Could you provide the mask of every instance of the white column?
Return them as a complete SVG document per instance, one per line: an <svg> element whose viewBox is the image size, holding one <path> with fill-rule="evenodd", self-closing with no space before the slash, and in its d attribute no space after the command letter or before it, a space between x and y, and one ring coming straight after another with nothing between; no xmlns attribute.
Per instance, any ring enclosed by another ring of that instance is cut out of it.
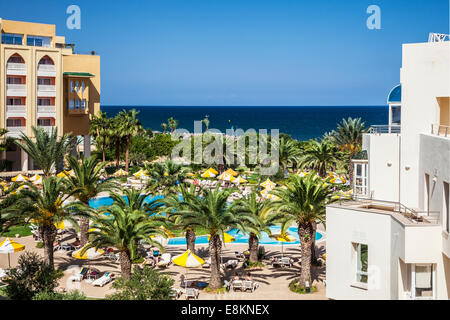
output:
<svg viewBox="0 0 450 320"><path fill-rule="evenodd" d="M24 171L28 171L28 155L22 148L21 150L21 170Z"/></svg>
<svg viewBox="0 0 450 320"><path fill-rule="evenodd" d="M89 158L91 155L91 139L90 135L85 135L84 138L84 154L85 158Z"/></svg>

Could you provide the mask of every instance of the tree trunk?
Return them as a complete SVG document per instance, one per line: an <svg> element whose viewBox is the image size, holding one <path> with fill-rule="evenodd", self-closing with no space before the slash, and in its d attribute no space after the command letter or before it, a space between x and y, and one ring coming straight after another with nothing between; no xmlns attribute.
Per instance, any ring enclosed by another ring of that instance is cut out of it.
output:
<svg viewBox="0 0 450 320"><path fill-rule="evenodd" d="M211 260L211 271L209 287L212 289L218 289L222 287L222 282L220 273L221 249L222 244L220 238L218 234L213 234L210 238L209 245Z"/></svg>
<svg viewBox="0 0 450 320"><path fill-rule="evenodd" d="M116 142L116 167L119 168L120 162L120 139L117 139Z"/></svg>
<svg viewBox="0 0 450 320"><path fill-rule="evenodd" d="M54 257L53 259L54 248L53 244L55 240L56 236L56 228L53 224L50 226L45 226L41 227L41 238L43 239L44 255L44 260L46 260L48 264L54 267Z"/></svg>
<svg viewBox="0 0 450 320"><path fill-rule="evenodd" d="M81 246L83 246L88 242L88 238L87 233L89 229L89 219L87 218L80 218L80 242Z"/></svg>
<svg viewBox="0 0 450 320"><path fill-rule="evenodd" d="M120 252L120 263L122 279L123 278L126 280L130 280L132 271L131 268L132 267L131 258L130 252L128 250L124 250Z"/></svg>
<svg viewBox="0 0 450 320"><path fill-rule="evenodd" d="M354 170L353 166L352 159L354 155L354 153L350 153L349 159L349 163L348 166L349 166L348 170L349 174L349 178L350 186L353 186L353 174Z"/></svg>
<svg viewBox="0 0 450 320"><path fill-rule="evenodd" d="M258 256L259 242L258 238L254 233L250 233L249 239L248 240L250 255L250 262L258 262Z"/></svg>
<svg viewBox="0 0 450 320"><path fill-rule="evenodd" d="M126 167L125 171L129 172L129 154L130 142L130 138L129 134L126 138Z"/></svg>
<svg viewBox="0 0 450 320"><path fill-rule="evenodd" d="M196 235L193 229L189 228L186 231L186 235L187 249L188 249L193 253L195 254L195 245Z"/></svg>
<svg viewBox="0 0 450 320"><path fill-rule="evenodd" d="M311 249L311 263L314 265L318 265L317 257L316 253L315 242L317 226L317 224L315 220L314 222L312 222L313 231Z"/></svg>
<svg viewBox="0 0 450 320"><path fill-rule="evenodd" d="M106 162L106 157L105 148L105 144L103 144L102 147L102 156L103 162Z"/></svg>
<svg viewBox="0 0 450 320"><path fill-rule="evenodd" d="M306 282L308 282L311 287L311 251L313 232L313 227L311 222L307 222L301 223L299 222L298 232L301 245L301 265L300 284L302 287L306 287Z"/></svg>

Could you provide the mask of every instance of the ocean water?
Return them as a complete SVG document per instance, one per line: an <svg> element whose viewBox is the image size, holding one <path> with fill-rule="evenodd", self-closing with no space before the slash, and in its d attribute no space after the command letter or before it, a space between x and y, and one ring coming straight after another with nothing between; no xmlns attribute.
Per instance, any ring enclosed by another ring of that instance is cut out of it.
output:
<svg viewBox="0 0 450 320"><path fill-rule="evenodd" d="M157 131L162 131L161 123L166 122L168 118L173 117L179 121L179 128L183 128L193 132L194 121L200 121L208 114L210 122L210 129L215 128L225 133L225 130L230 128L247 130L252 128L257 130L266 128L270 134L270 129L278 129L282 132L289 134L295 139L304 140L319 138L325 133L335 129L338 123L344 118L351 117L355 118L360 117L366 122L366 126L374 125L387 124L388 120L388 106L318 106L310 107L306 106L298 107L202 107L183 106L169 107L145 106L102 106L101 110L109 116L114 116L123 109L129 110L134 108L140 111L139 118L144 127Z"/></svg>

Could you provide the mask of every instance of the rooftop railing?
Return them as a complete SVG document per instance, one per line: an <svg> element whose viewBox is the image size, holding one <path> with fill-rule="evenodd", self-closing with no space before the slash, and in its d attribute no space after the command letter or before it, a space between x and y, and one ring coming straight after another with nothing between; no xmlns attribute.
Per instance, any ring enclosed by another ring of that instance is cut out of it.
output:
<svg viewBox="0 0 450 320"><path fill-rule="evenodd" d="M387 134L392 133L397 134L401 133L401 126L399 125L374 125L370 127L369 133L372 134Z"/></svg>
<svg viewBox="0 0 450 320"><path fill-rule="evenodd" d="M431 33L430 32L428 42L440 42L449 41L450 37L450 35L449 34Z"/></svg>
<svg viewBox="0 0 450 320"><path fill-rule="evenodd" d="M443 125L439 124L432 124L431 129L431 134L439 136L448 137L450 137L450 126Z"/></svg>

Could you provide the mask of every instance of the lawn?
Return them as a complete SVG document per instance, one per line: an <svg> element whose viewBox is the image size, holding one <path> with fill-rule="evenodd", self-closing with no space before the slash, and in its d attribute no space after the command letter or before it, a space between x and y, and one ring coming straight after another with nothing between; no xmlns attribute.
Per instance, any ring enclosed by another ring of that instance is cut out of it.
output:
<svg viewBox="0 0 450 320"><path fill-rule="evenodd" d="M24 237L32 235L32 233L29 227L29 225L24 225L26 226L14 226L10 228L9 229L7 232L2 232L0 235L4 237L16 237L16 234L19 234L20 237Z"/></svg>

